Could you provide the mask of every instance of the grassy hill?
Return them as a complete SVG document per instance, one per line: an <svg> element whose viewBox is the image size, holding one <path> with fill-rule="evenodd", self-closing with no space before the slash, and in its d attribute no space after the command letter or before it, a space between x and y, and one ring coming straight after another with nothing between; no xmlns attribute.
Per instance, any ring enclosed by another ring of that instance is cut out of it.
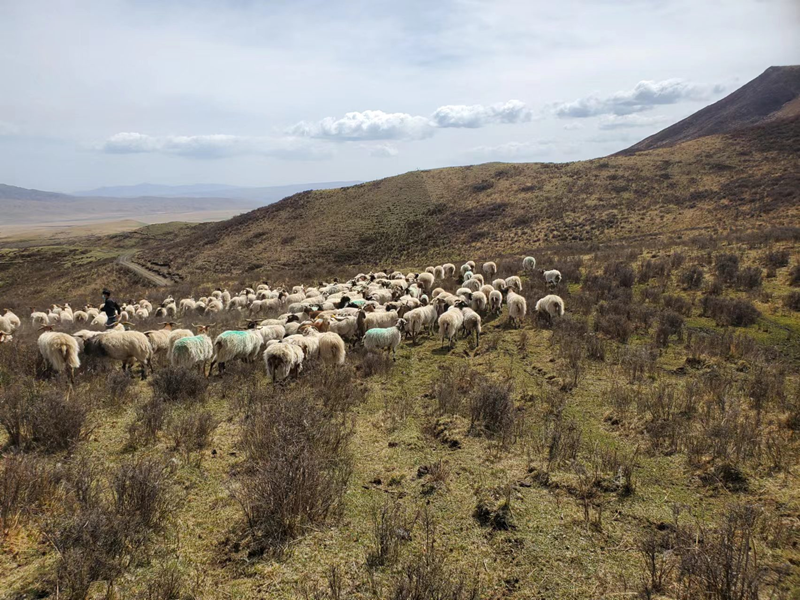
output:
<svg viewBox="0 0 800 600"><path fill-rule="evenodd" d="M226 221L194 227L165 243L157 242L147 252L187 277L208 276L268 275L281 272L364 265L422 265L462 257L494 257L571 243L585 246L639 240L652 236L682 236L716 232L735 227L754 228L797 222L800 210L800 118L792 117L725 135L708 136L672 147L581 162L561 164L489 164L414 172L340 189L305 192Z"/></svg>

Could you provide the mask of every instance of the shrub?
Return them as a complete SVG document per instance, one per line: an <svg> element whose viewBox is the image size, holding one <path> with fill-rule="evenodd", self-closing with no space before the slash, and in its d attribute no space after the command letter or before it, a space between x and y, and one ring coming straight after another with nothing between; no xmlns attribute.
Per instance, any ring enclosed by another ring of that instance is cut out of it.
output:
<svg viewBox="0 0 800 600"><path fill-rule="evenodd" d="M800 311L800 292L792 291L784 297L783 302L785 306L791 310L796 311Z"/></svg>
<svg viewBox="0 0 800 600"><path fill-rule="evenodd" d="M300 534L305 528L322 523L330 513L340 507L352 470L352 457L349 451L349 441L353 430L346 419L336 418L321 405L317 399L303 387L277 393L269 402L262 402L244 428L240 444L246 451L245 465L233 494L245 515L254 551L280 550L283 544Z"/></svg>
<svg viewBox="0 0 800 600"><path fill-rule="evenodd" d="M158 434L163 428L166 420L166 405L164 400L159 396L154 396L146 402L140 405L137 409L133 420L128 426L129 446L135 448L143 445L147 445L156 441Z"/></svg>
<svg viewBox="0 0 800 600"><path fill-rule="evenodd" d="M366 554L366 564L370 567L380 567L394 564L397 560L403 543L410 540L416 517L411 518L400 502L396 500L392 501L386 500L380 508L374 507L371 514L372 524L372 547Z"/></svg>
<svg viewBox="0 0 800 600"><path fill-rule="evenodd" d="M462 413L465 401L476 382L476 373L465 364L454 366L443 367L438 376L434 380L432 394L437 403L437 413L441 415Z"/></svg>
<svg viewBox="0 0 800 600"><path fill-rule="evenodd" d="M716 273L720 280L725 283L733 283L737 276L739 269L739 257L735 254L727 253L729 254L720 254L715 257L715 262L714 264Z"/></svg>
<svg viewBox="0 0 800 600"><path fill-rule="evenodd" d="M42 459L32 456L20 454L9 454L0 459L0 542L6 532L30 515L36 514L38 510L52 495L55 491L56 483L55 475L49 465Z"/></svg>
<svg viewBox="0 0 800 600"><path fill-rule="evenodd" d="M671 311L667 311L660 316L658 321L658 325L655 332L655 341L657 345L664 347L668 345L670 336L677 335L678 341L682 341L683 319L679 314Z"/></svg>
<svg viewBox="0 0 800 600"><path fill-rule="evenodd" d="M619 360L621 366L628 375L631 382L637 381L654 372L658 353L654 348L646 346L626 346L620 349Z"/></svg>
<svg viewBox="0 0 800 600"><path fill-rule="evenodd" d="M479 383L469 396L470 428L473 432L478 429L501 438L507 442L512 435L515 419L515 407L511 395L511 384L501 384L486 380Z"/></svg>
<svg viewBox="0 0 800 600"><path fill-rule="evenodd" d="M635 282L636 279L634 270L631 266L623 262L616 262L605 265L603 272L604 276L610 280L616 285L625 288L631 288Z"/></svg>
<svg viewBox="0 0 800 600"><path fill-rule="evenodd" d="M633 332L633 325L626 317L615 314L610 314L602 315L598 314L595 319L594 324L595 331L603 334L623 344L627 342Z"/></svg>
<svg viewBox="0 0 800 600"><path fill-rule="evenodd" d="M665 295L663 298L664 307L684 316L691 316L692 305L690 301L682 296L672 295Z"/></svg>
<svg viewBox="0 0 800 600"><path fill-rule="evenodd" d="M88 411L74 396L68 398L59 392L31 382L7 388L0 393L0 423L7 432L10 444L20 449L36 448L46 452L56 452L70 449L86 435L85 427Z"/></svg>
<svg viewBox="0 0 800 600"><path fill-rule="evenodd" d="M116 402L121 401L126 395L133 383L133 378L126 372L116 370L111 372L110 372L106 378L106 389L110 398Z"/></svg>
<svg viewBox="0 0 800 600"><path fill-rule="evenodd" d="M730 299L711 296L704 296L701 301L702 310L704 315L712 318L721 326L725 325L739 327L745 327L754 324L760 316L760 313L752 303L746 300L738 299Z"/></svg>
<svg viewBox="0 0 800 600"><path fill-rule="evenodd" d="M200 374L197 370L180 367L169 366L156 372L149 381L153 391L153 395L167 402L172 403L186 401L200 401L204 400L207 387L207 379Z"/></svg>
<svg viewBox="0 0 800 600"><path fill-rule="evenodd" d="M800 286L800 264L793 267L790 271L789 278L789 284L792 286Z"/></svg>
<svg viewBox="0 0 800 600"><path fill-rule="evenodd" d="M671 271L671 263L666 259L647 259L641 264L638 276L638 283L646 283L654 278L663 280L668 277Z"/></svg>
<svg viewBox="0 0 800 600"><path fill-rule="evenodd" d="M489 490L481 488L475 489L476 501L476 505L472 516L483 526L489 527L494 530L502 531L512 529L515 527L512 514L511 505L511 486L507 486L501 489L493 489Z"/></svg>
<svg viewBox="0 0 800 600"><path fill-rule="evenodd" d="M785 267L789 265L790 252L784 248L780 250L772 250L767 252L764 256L763 261L766 267L775 269Z"/></svg>
<svg viewBox="0 0 800 600"><path fill-rule="evenodd" d="M705 274L702 268L696 265L695 265L681 273L679 280L680 284L686 289L695 290L701 288Z"/></svg>
<svg viewBox="0 0 800 600"><path fill-rule="evenodd" d="M181 452L188 463L192 453L201 451L208 446L211 435L217 424L211 412L205 410L198 412L191 411L180 416L171 424L170 431L172 436L174 449Z"/></svg>
<svg viewBox="0 0 800 600"><path fill-rule="evenodd" d="M388 354L383 352L370 352L362 350L356 368L360 372L363 377L368 378L377 375L384 375L390 371L392 367L392 361Z"/></svg>
<svg viewBox="0 0 800 600"><path fill-rule="evenodd" d="M738 288L746 290L752 290L761 287L762 283L762 272L760 267L752 266L740 270L736 277L736 284Z"/></svg>

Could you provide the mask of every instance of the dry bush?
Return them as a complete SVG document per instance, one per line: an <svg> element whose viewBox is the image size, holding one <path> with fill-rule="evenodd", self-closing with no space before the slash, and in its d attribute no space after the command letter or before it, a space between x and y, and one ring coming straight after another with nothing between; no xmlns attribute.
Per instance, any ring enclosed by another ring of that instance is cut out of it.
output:
<svg viewBox="0 0 800 600"><path fill-rule="evenodd" d="M0 542L6 532L31 516L36 514L55 492L56 484L56 476L50 464L40 458L28 455L12 453L0 458Z"/></svg>
<svg viewBox="0 0 800 600"><path fill-rule="evenodd" d="M686 317L691 316L692 304L689 300L682 296L674 295L665 295L663 298L663 303L664 307Z"/></svg>
<svg viewBox="0 0 800 600"><path fill-rule="evenodd" d="M424 529L424 544L421 551L403 564L397 574L392 577L387 596L395 600L427 600L431 599L450 600L478 600L480 593L479 581L473 576L469 576L463 571L449 567L446 561L446 554L439 550L435 525L427 508L422 514L422 525Z"/></svg>
<svg viewBox="0 0 800 600"><path fill-rule="evenodd" d="M767 251L763 258L763 263L766 267L770 267L774 269L785 267L789 265L790 252L785 249Z"/></svg>
<svg viewBox="0 0 800 600"><path fill-rule="evenodd" d="M115 580L121 577L132 561L145 555L154 534L164 531L171 506L170 468L156 459L141 459L125 462L110 475L107 483L99 477L99 469L82 460L71 466L66 478L65 495L59 504L61 510L47 517L43 523L43 531L48 540L57 551L56 574L57 587L63 597L79 599L85 598L93 581L105 581L111 595Z"/></svg>
<svg viewBox="0 0 800 600"><path fill-rule="evenodd" d="M476 498L476 504L472 515L481 525L497 531L503 531L515 528L511 504L512 487L508 485L501 488L486 489L479 487L474 490Z"/></svg>
<svg viewBox="0 0 800 600"><path fill-rule="evenodd" d="M672 264L669 258L661 258L657 259L647 259L643 261L640 267L637 279L639 283L646 283L655 278L660 281L666 281L670 276L672 269Z"/></svg>
<svg viewBox="0 0 800 600"><path fill-rule="evenodd" d="M129 439L127 444L132 448L148 445L156 441L158 434L164 427L167 415L167 407L165 402L160 396L155 396L138 406L134 418L128 426L127 431Z"/></svg>
<svg viewBox="0 0 800 600"><path fill-rule="evenodd" d="M789 309L795 311L800 311L800 292L792 291L784 297L783 302L784 306Z"/></svg>
<svg viewBox="0 0 800 600"><path fill-rule="evenodd" d="M587 357L592 360L601 362L605 361L606 353L606 343L595 333L588 333L585 338L585 352Z"/></svg>
<svg viewBox="0 0 800 600"><path fill-rule="evenodd" d="M800 263L792 267L789 273L789 285L794 286L800 286Z"/></svg>
<svg viewBox="0 0 800 600"><path fill-rule="evenodd" d="M719 326L724 326L745 327L754 324L760 316L760 313L752 303L746 300L740 299L733 299L711 296L704 296L701 301L703 315L713 318Z"/></svg>
<svg viewBox="0 0 800 600"><path fill-rule="evenodd" d="M366 555L366 565L371 568L387 566L395 564L399 556L401 546L410 539L418 515L410 515L404 506L397 500L386 499L380 507L374 506L371 513L372 529L371 546Z"/></svg>
<svg viewBox="0 0 800 600"><path fill-rule="evenodd" d="M639 381L654 373L658 356L657 348L649 346L624 346L619 349L618 358L619 363L631 382Z"/></svg>
<svg viewBox="0 0 800 600"><path fill-rule="evenodd" d="M720 254L715 257L714 265L717 277L724 283L730 284L734 283L739 271L739 257L735 254L728 253L726 254Z"/></svg>
<svg viewBox="0 0 800 600"><path fill-rule="evenodd" d="M197 370L180 367L167 366L153 374L150 380L150 385L153 391L153 395L169 403L184 402L199 402L204 401L208 385L207 380Z"/></svg>
<svg viewBox="0 0 800 600"><path fill-rule="evenodd" d="M66 396L60 392L37 383L30 381L5 388L0 392L0 423L8 435L10 445L22 450L37 449L46 452L55 452L68 450L84 438L87 432L86 424L88 411L76 397Z"/></svg>
<svg viewBox="0 0 800 600"><path fill-rule="evenodd" d="M681 273L678 280L684 289L691 290L695 290L700 289L704 280L705 273L700 266L694 265Z"/></svg>
<svg viewBox="0 0 800 600"><path fill-rule="evenodd" d="M431 395L435 398L437 403L436 409L438 415L453 414L459 414L463 412L466 400L470 392L474 387L477 380L477 373L466 364L460 364L456 366L446 366L442 368L439 374L434 380Z"/></svg>
<svg viewBox="0 0 800 600"><path fill-rule="evenodd" d="M580 256L570 256L556 260L550 268L558 270L562 275L562 280L561 285L570 282L576 283L581 281L582 277L581 270L583 266L583 258Z"/></svg>
<svg viewBox="0 0 800 600"><path fill-rule="evenodd" d="M115 402L120 402L126 397L133 384L133 379L128 373L121 371L112 371L107 376L105 382L105 389L109 397Z"/></svg>
<svg viewBox="0 0 800 600"><path fill-rule="evenodd" d="M643 573L641 577L640 597L646 600L657 597L663 593L675 568L675 562L673 558L674 537L671 531L648 530L637 544L637 548L642 560Z"/></svg>
<svg viewBox="0 0 800 600"><path fill-rule="evenodd" d="M562 411L547 420L542 431L543 442L542 446L545 452L546 466L547 473L557 466L570 463L576 459L581 446L582 436L582 431L578 423L573 419L564 417Z"/></svg>
<svg viewBox="0 0 800 600"><path fill-rule="evenodd" d="M660 286L650 286L641 289L640 293L641 301L646 302L657 304L661 301L662 296L664 292L664 288Z"/></svg>
<svg viewBox="0 0 800 600"><path fill-rule="evenodd" d="M170 426L170 432L173 442L173 448L183 454L185 462L189 462L193 453L198 453L208 447L211 435L216 427L217 423L212 413L206 409L198 412L192 411L186 412L175 419Z"/></svg>
<svg viewBox="0 0 800 600"><path fill-rule="evenodd" d="M632 288L636 280L636 276L632 267L626 263L621 261L604 265L603 273L604 277L614 285L623 288Z"/></svg>
<svg viewBox="0 0 800 600"><path fill-rule="evenodd" d="M513 435L516 415L515 405L511 395L511 383L498 383L488 380L483 380L473 389L469 396L470 431L479 431L499 438L505 443L510 442Z"/></svg>
<svg viewBox="0 0 800 600"><path fill-rule="evenodd" d="M743 290L751 290L762 287L762 271L760 267L752 266L740 270L736 276L736 287Z"/></svg>
<svg viewBox="0 0 800 600"><path fill-rule="evenodd" d="M352 470L353 458L348 448L353 429L346 418L338 418L322 406L317 398L305 388L297 386L282 391L266 402L262 402L245 425L240 443L246 454L246 459L233 494L245 515L253 551L278 550L308 527L320 524L341 505Z"/></svg>
<svg viewBox="0 0 800 600"><path fill-rule="evenodd" d="M683 326L684 322L682 317L677 312L667 311L660 315L655 332L655 344L661 347L665 347L669 344L669 340L672 336L676 336L678 341L682 341Z"/></svg>
<svg viewBox="0 0 800 600"><path fill-rule="evenodd" d="M328 366L318 363L304 371L304 378L306 383L312 386L315 394L321 401L326 410L335 413L345 413L366 401L364 389L357 376L356 370L351 364Z"/></svg>
<svg viewBox="0 0 800 600"><path fill-rule="evenodd" d="M358 351L353 353L353 357L356 369L362 377L369 378L377 375L379 376L386 375L392 368L393 363L390 356L384 352L373 352L367 351L362 348Z"/></svg>
<svg viewBox="0 0 800 600"><path fill-rule="evenodd" d="M597 313L594 322L594 330L624 345L633 333L633 325L626 316L615 314L601 314Z"/></svg>

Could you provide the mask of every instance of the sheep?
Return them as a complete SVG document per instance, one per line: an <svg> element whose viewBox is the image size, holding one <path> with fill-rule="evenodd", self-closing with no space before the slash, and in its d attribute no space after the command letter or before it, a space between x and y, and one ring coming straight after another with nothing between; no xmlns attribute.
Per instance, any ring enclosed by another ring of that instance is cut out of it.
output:
<svg viewBox="0 0 800 600"><path fill-rule="evenodd" d="M536 262L535 258L531 256L528 256L523 259L522 264L523 271L527 273L531 273L535 270Z"/></svg>
<svg viewBox="0 0 800 600"><path fill-rule="evenodd" d="M358 312L357 325L359 333L362 334L374 328L389 328L395 325L399 317L396 311L368 312L362 310Z"/></svg>
<svg viewBox="0 0 800 600"><path fill-rule="evenodd" d="M4 308L4 314L0 318L0 331L4 331L6 333L12 333L21 326L21 322L18 316L7 308Z"/></svg>
<svg viewBox="0 0 800 600"><path fill-rule="evenodd" d="M543 297L536 302L535 309L537 314L543 317L548 321L550 321L555 317L560 317L564 315L565 309L563 299L556 295L551 294Z"/></svg>
<svg viewBox="0 0 800 600"><path fill-rule="evenodd" d="M488 300L485 294L481 291L477 291L472 294L471 303L471 309L479 313L483 313L487 307Z"/></svg>
<svg viewBox="0 0 800 600"><path fill-rule="evenodd" d="M271 340L280 340L284 338L286 334L286 331L284 326L280 324L274 324L270 325L263 325L258 327L257 329L260 333L264 342L265 343Z"/></svg>
<svg viewBox="0 0 800 600"><path fill-rule="evenodd" d="M416 342L417 335L424 329L432 330L433 326L436 324L437 316L436 308L432 305L415 308L409 311L402 317L407 321L405 331L410 335L412 342Z"/></svg>
<svg viewBox="0 0 800 600"><path fill-rule="evenodd" d="M342 338L355 342L358 338L358 326L357 317L349 316L343 316L335 315L332 317L324 317L315 322L315 326L322 332L330 332L338 334Z"/></svg>
<svg viewBox="0 0 800 600"><path fill-rule="evenodd" d="M285 379L292 375L297 376L302 369L304 357L303 351L299 346L288 343L276 342L268 346L263 353L263 358L268 376L274 383Z"/></svg>
<svg viewBox="0 0 800 600"><path fill-rule="evenodd" d="M435 267L433 266L429 266L425 268L425 272L430 274L433 275L435 271Z"/></svg>
<svg viewBox="0 0 800 600"><path fill-rule="evenodd" d="M456 268L454 264L450 263L444 263L442 267L445 278L453 278L456 272Z"/></svg>
<svg viewBox="0 0 800 600"><path fill-rule="evenodd" d="M124 330L108 330L84 340L84 352L88 355L96 355L122 361L122 370L126 371L135 359L142 366L141 378L146 379L148 366L152 372L152 358L153 352L147 336L140 332Z"/></svg>
<svg viewBox="0 0 800 600"><path fill-rule="evenodd" d="M169 352L171 344L170 343L170 336L175 323L171 322L162 322L163 328L159 330L150 330L144 332L148 339L154 355L156 356L165 355ZM193 333L188 331L189 335L193 335Z"/></svg>
<svg viewBox="0 0 800 600"><path fill-rule="evenodd" d="M505 279L495 279L492 283L493 288L499 291L505 291L506 287L507 287L506 284Z"/></svg>
<svg viewBox="0 0 800 600"><path fill-rule="evenodd" d="M107 314L103 312L99 312L93 319L90 324L90 326L101 328L103 328L107 325L108 318Z"/></svg>
<svg viewBox="0 0 800 600"><path fill-rule="evenodd" d="M462 281L465 282L473 278L475 274L471 271L469 270L463 273L462 274Z"/></svg>
<svg viewBox="0 0 800 600"><path fill-rule="evenodd" d="M489 295L488 300L489 313L494 314L498 314L501 312L502 308L503 297L501 292L497 290L493 290Z"/></svg>
<svg viewBox="0 0 800 600"><path fill-rule="evenodd" d="M393 361L396 361L396 350L400 343L402 338L402 331L407 323L405 319L399 318L393 327L371 329L366 332L363 339L364 346L368 351L381 350L385 349L392 354Z"/></svg>
<svg viewBox="0 0 800 600"><path fill-rule="evenodd" d="M250 362L256 359L263 344L262 333L255 329L247 330L233 330L225 331L218 335L214 342L214 352L208 373L209 377L215 364L218 365L218 373L221 377L224 372L226 362L238 358Z"/></svg>
<svg viewBox="0 0 800 600"><path fill-rule="evenodd" d="M295 345L301 348L306 360L316 360L319 356L319 339L317 330L312 328L315 333L311 333L308 326L301 333L288 336L281 341L287 343Z"/></svg>
<svg viewBox="0 0 800 600"><path fill-rule="evenodd" d="M82 310L77 310L73 312L73 319L74 323L87 323L89 320L89 314Z"/></svg>
<svg viewBox="0 0 800 600"><path fill-rule="evenodd" d="M432 290L435 278L433 274L428 272L420 273L417 278L417 283L422 287L424 291L428 292Z"/></svg>
<svg viewBox="0 0 800 600"><path fill-rule="evenodd" d="M9 343L13 341L13 336L4 332L0 331L0 344L7 343Z"/></svg>
<svg viewBox="0 0 800 600"><path fill-rule="evenodd" d="M522 291L522 286L521 279L517 276L511 276L505 279L505 288L513 288L514 291L518 293Z"/></svg>
<svg viewBox="0 0 800 600"><path fill-rule="evenodd" d="M197 335L188 337L183 337L175 341L170 350L170 361L173 366L190 368L199 363L204 377L206 363L213 358L214 350L212 340L207 334L208 328L204 326L197 326Z"/></svg>
<svg viewBox="0 0 800 600"><path fill-rule="evenodd" d="M465 334L470 335L474 332L475 334L475 345L478 346L481 332L481 316L469 307L465 307L462 309L463 319L463 327Z"/></svg>
<svg viewBox="0 0 800 600"><path fill-rule="evenodd" d="M33 327L39 329L42 327L51 325L47 313L41 312L31 308L31 315L30 315Z"/></svg>
<svg viewBox="0 0 800 600"><path fill-rule="evenodd" d="M320 334L319 339L319 357L322 362L327 365L339 365L344 364L346 355L345 345L341 336L333 332L325 332Z"/></svg>
<svg viewBox="0 0 800 600"><path fill-rule="evenodd" d="M559 284L562 278L561 274L558 270L552 269L547 271L543 270L541 272L544 276L547 284L554 287Z"/></svg>
<svg viewBox="0 0 800 600"><path fill-rule="evenodd" d="M482 282L475 278L471 278L462 284L462 288L466 288L472 292L478 292L482 285Z"/></svg>
<svg viewBox="0 0 800 600"><path fill-rule="evenodd" d="M482 292L488 299L490 292L494 291L494 287L489 284L485 284L480 287L479 291Z"/></svg>
<svg viewBox="0 0 800 600"><path fill-rule="evenodd" d="M497 266L495 262L487 262L482 265L482 270L487 279L493 278L497 272Z"/></svg>
<svg viewBox="0 0 800 600"><path fill-rule="evenodd" d="M443 266L439 265L434 268L434 276L435 280L443 280L445 276Z"/></svg>
<svg viewBox="0 0 800 600"><path fill-rule="evenodd" d="M506 298L508 309L509 321L513 326L518 327L520 326L527 312L527 304L525 298L517 293L510 287L509 287Z"/></svg>
<svg viewBox="0 0 800 600"><path fill-rule="evenodd" d="M440 347L443 347L445 338L447 338L450 346L453 347L458 331L462 328L463 322L463 314L460 308L456 306L452 306L438 318L439 333L441 338L441 343Z"/></svg>
<svg viewBox="0 0 800 600"><path fill-rule="evenodd" d="M193 337L195 334L191 330L187 329L172 329L169 334L168 339L168 347L170 351L174 344L180 339L187 337ZM193 324L192 326L196 329L200 326ZM169 324L174 326L174 323Z"/></svg>
<svg viewBox="0 0 800 600"><path fill-rule="evenodd" d="M474 268L468 263L464 263L460 268L460 272L463 279L464 277L467 272L471 272Z"/></svg>
<svg viewBox="0 0 800 600"><path fill-rule="evenodd" d="M79 352L79 346L77 340L68 334L61 332L53 332L48 324L39 330L43 330L37 341L37 345L42 356L58 374L66 370L70 382L74 382L74 370L80 367Z"/></svg>

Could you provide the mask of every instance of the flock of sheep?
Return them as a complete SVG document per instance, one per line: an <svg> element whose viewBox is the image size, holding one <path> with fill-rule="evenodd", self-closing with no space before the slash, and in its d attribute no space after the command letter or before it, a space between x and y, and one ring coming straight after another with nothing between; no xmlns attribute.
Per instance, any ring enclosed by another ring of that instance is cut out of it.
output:
<svg viewBox="0 0 800 600"><path fill-rule="evenodd" d="M328 365L344 364L347 346L361 343L369 351L387 351L394 357L404 335L415 342L420 334L438 332L443 347L445 341L452 347L459 335L474 336L476 346L480 340L482 316L500 314L504 302L507 306L510 325L519 326L528 311L519 276L493 279L498 272L495 262L482 263L482 273L475 273L476 264L469 260L458 271L453 263L427 268L423 273L362 273L345 283L333 282L314 287L296 286L289 292L282 288L272 289L265 283L235 294L220 289L201 299L185 298L177 302L170 295L155 308L147 299L123 305L119 323L107 330L105 313L88 306L83 310L74 310L67 304L41 312L31 309L31 324L39 330L38 351L57 373L66 372L71 382L82 355L104 357L122 362L123 371L138 362L143 379L157 357L165 357L172 365L200 369L209 377L215 365L222 376L226 363L237 359L252 362L261 356L271 381L280 381L299 374L305 362L319 360ZM200 313L208 318L228 311L246 319L244 327L220 332L212 341L207 324L193 326L194 330L178 328L172 319ZM548 320L564 315L564 301L552 293L538 300L534 310ZM14 331L22 325L19 318L7 308L0 318L0 343L13 342ZM131 330L133 320L164 317L163 328L142 332ZM562 280L558 270L540 271L548 285L555 286ZM460 281L461 287L451 294L435 284L449 279ZM522 263L523 271L532 276L537 268L534 257L526 257ZM71 334L53 330L77 325L89 326Z"/></svg>

